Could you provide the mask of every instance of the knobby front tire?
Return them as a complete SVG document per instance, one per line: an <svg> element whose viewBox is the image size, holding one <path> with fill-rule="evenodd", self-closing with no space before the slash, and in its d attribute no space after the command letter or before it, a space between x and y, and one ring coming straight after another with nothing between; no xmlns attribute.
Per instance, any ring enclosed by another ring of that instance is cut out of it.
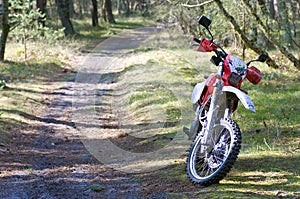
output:
<svg viewBox="0 0 300 199"><path fill-rule="evenodd" d="M201 143L202 135L201 137L201 132L198 132L191 146L187 160L187 172L188 176L192 182L202 185L207 186L218 183L227 175L235 162L238 156L241 146L241 134L240 129L236 122L232 120L228 119L222 119L218 125L215 125L210 136L207 138L212 140L208 150L204 150L204 147Z"/></svg>

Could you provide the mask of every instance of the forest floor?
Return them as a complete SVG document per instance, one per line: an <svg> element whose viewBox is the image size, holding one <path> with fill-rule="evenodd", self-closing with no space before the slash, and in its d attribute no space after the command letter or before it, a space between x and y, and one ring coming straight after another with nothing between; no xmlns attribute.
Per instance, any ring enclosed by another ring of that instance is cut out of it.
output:
<svg viewBox="0 0 300 199"><path fill-rule="evenodd" d="M249 169L249 162L243 157L227 182L205 188L190 183L185 173L185 153L169 161L164 154L148 161L142 158L159 148L171 139L167 133L163 133L159 138L152 139L151 132L147 135L150 140L139 134L140 128L151 129L161 129L168 126L173 133L178 118L170 116L176 116L176 106L171 99L166 109L173 114L157 115L151 112L156 118L148 118L142 113L134 113L143 115L142 121L134 121L135 116L128 117L123 105L139 107L138 100L144 96L138 95L151 89L157 91L161 89L168 89L169 85L181 87L175 80L168 82L152 84L145 84L146 80L151 74L151 66L159 67L149 58L145 60L130 60L132 54L151 49L145 42L148 37L159 34L155 27L144 27L133 30L129 30L102 42L92 50L88 50L88 54L83 54L74 59L72 69L57 69L57 76L49 80L39 87L9 86L0 92L14 92L24 96L24 103L18 106L29 106L26 112L2 107L0 111L4 113L1 117L1 123L15 123L8 131L13 133L1 135L0 149L0 188L1 198L135 198L231 198L235 197L252 198L295 198L299 197L299 171L292 172L298 169L299 155L289 156L285 159L278 157L261 159L256 157L249 160L254 171L243 176L238 172ZM265 163L271 165L276 164L282 160L288 160L280 169L287 169L284 175L277 171L265 173L258 168ZM134 140L129 135L131 130L144 141ZM155 56L165 59L168 52L162 51ZM131 73L127 65L130 61L135 69L135 73ZM137 71L141 65L150 66L146 71ZM112 143L126 150L110 149ZM250 185L244 184L252 178L258 183ZM190 90L178 91L183 96L189 95ZM160 73L166 74L174 69L170 68L167 70L161 69ZM264 180L276 184L264 185ZM136 49L144 44L147 49ZM163 122L157 121L157 117L164 118ZM184 143L182 147L185 152L188 148ZM155 104L157 99L146 101ZM130 77L142 76L132 81ZM158 100L164 100L166 92ZM28 105L27 100L36 102ZM132 92L131 96L126 96L127 92ZM32 111L39 108L39 113ZM142 87L136 85L142 82ZM285 190L284 185L290 187ZM19 116L23 122L19 122ZM171 58L168 62L173 63ZM140 142L144 143L141 148Z"/></svg>
<svg viewBox="0 0 300 199"><path fill-rule="evenodd" d="M38 95L39 102L35 105L26 109L39 109L41 114L24 112L16 110L8 110L2 107L1 112L15 114L24 119L22 123L13 118L2 116L2 123L14 121L15 123L9 131L13 133L2 137L0 156L0 188L1 198L48 198L166 198L167 194L162 189L158 188L158 184L153 184L151 175L142 179L132 174L116 170L103 164L89 152L84 144L81 126L87 128L92 123L84 123L85 115L80 118L76 118L77 99L80 98L80 92L87 92L87 84L90 84L90 88L97 88L96 83L102 84L111 83L115 77L113 72L106 74L105 78L96 72L105 72L116 57L133 50L137 47L153 32L154 28L149 27L127 32L103 42L86 56L77 57L71 70L58 70L56 78L49 80L42 87L36 88L21 88L8 85L2 92L7 92L12 90L22 93L19 95L34 94ZM109 129L113 129L107 115L100 114L104 122L100 125L101 119L97 119L101 128ZM110 67L109 70L114 71L119 69ZM77 74L73 74L73 70L78 70ZM35 100L26 96L26 100ZM98 94L98 98L106 94ZM83 63L79 58L85 59ZM90 82L94 78L96 82ZM26 107L26 102L22 105ZM155 192L152 188L157 189Z"/></svg>

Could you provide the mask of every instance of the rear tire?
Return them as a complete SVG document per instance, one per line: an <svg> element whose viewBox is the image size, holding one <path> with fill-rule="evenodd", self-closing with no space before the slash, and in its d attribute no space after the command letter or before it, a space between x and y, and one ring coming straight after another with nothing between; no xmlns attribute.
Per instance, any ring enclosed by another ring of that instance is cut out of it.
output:
<svg viewBox="0 0 300 199"><path fill-rule="evenodd" d="M206 186L217 183L225 177L232 167L236 160L238 156L241 146L241 133L239 127L235 121L228 119L222 119L219 124L215 125L211 136L207 137L211 139L211 146L208 146L209 150L204 150L205 145L204 147L202 143L201 145L202 133L200 130L195 138L192 144L187 160L187 172L188 176L192 182Z"/></svg>

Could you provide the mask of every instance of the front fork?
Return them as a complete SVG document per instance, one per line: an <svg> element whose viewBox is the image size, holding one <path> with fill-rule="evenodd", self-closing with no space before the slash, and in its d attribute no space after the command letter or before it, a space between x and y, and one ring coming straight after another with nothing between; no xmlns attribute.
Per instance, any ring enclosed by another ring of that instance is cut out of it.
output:
<svg viewBox="0 0 300 199"><path fill-rule="evenodd" d="M211 146L211 139L207 139L212 135L213 126L214 127L217 116L218 110L219 108L218 103L219 97L222 93L223 86L224 86L220 76L218 74L215 84L213 85L214 87L213 92L211 97L211 101L208 113L207 114L207 125L204 131L203 132L203 136L201 140L201 143L203 147L201 150L203 152L208 150L208 146Z"/></svg>

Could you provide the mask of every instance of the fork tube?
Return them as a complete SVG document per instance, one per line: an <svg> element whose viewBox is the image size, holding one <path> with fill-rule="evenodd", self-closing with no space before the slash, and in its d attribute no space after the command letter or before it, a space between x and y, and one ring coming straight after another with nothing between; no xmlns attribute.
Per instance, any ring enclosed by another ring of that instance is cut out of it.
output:
<svg viewBox="0 0 300 199"><path fill-rule="evenodd" d="M206 132L203 137L201 143L204 145L209 145L212 143L209 143L208 135L210 135L215 123L215 121L217 114L218 108L217 104L219 97L220 96L222 92L223 84L221 80L221 76L217 76L216 82L215 82L211 100L211 102L208 113L207 114L207 120L208 122Z"/></svg>

